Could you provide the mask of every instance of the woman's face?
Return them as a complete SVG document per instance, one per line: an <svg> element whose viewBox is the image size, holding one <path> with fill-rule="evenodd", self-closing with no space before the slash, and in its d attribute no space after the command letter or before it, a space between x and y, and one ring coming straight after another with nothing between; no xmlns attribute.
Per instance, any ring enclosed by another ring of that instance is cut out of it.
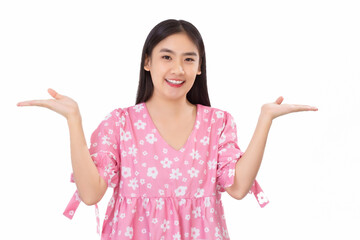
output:
<svg viewBox="0 0 360 240"><path fill-rule="evenodd" d="M184 98L186 99L186 95L192 87L197 75L201 74L201 66L199 62L199 53L196 46L187 35L186 33L177 33L172 35L171 35L159 42L154 48L150 58L146 57L145 62L144 69L150 72L154 87L154 91L152 97L159 97L168 100L180 100ZM177 82L168 82L172 80Z"/></svg>

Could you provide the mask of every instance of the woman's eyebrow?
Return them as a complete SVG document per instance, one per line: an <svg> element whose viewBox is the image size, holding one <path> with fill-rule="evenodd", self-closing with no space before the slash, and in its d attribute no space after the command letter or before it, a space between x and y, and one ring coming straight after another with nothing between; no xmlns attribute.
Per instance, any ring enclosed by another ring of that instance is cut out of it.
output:
<svg viewBox="0 0 360 240"><path fill-rule="evenodd" d="M186 52L181 55L188 56L196 56L198 55L194 52ZM159 52L168 52L174 54L175 54L175 52L171 50L166 48L162 48Z"/></svg>

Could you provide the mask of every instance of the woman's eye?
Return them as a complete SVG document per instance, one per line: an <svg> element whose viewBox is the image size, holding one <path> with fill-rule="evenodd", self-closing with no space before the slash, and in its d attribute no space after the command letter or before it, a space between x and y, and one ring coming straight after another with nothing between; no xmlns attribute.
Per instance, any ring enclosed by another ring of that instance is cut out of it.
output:
<svg viewBox="0 0 360 240"><path fill-rule="evenodd" d="M161 57L167 60L169 60L170 56L164 55L166 56Z"/></svg>
<svg viewBox="0 0 360 240"><path fill-rule="evenodd" d="M191 58L188 58L185 60L190 61L195 61L195 60Z"/></svg>

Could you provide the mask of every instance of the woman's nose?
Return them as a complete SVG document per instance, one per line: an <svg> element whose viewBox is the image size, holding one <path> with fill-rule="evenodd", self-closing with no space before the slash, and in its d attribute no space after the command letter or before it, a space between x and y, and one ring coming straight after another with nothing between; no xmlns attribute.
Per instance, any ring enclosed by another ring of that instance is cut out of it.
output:
<svg viewBox="0 0 360 240"><path fill-rule="evenodd" d="M184 74L184 70L182 64L183 63L177 62L174 61L174 63L172 67L172 73L175 74L179 74L177 75Z"/></svg>

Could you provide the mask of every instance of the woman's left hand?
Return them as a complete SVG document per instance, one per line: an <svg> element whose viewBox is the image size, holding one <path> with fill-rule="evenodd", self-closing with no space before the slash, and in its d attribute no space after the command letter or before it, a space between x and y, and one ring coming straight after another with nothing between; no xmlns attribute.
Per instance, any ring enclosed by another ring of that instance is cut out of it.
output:
<svg viewBox="0 0 360 240"><path fill-rule="evenodd" d="M316 111L319 109L315 107L307 105L287 104L281 104L284 99L284 98L280 96L275 102L271 103L264 104L261 109L261 114L271 118L270 119L272 120L280 116L290 113L302 111Z"/></svg>

